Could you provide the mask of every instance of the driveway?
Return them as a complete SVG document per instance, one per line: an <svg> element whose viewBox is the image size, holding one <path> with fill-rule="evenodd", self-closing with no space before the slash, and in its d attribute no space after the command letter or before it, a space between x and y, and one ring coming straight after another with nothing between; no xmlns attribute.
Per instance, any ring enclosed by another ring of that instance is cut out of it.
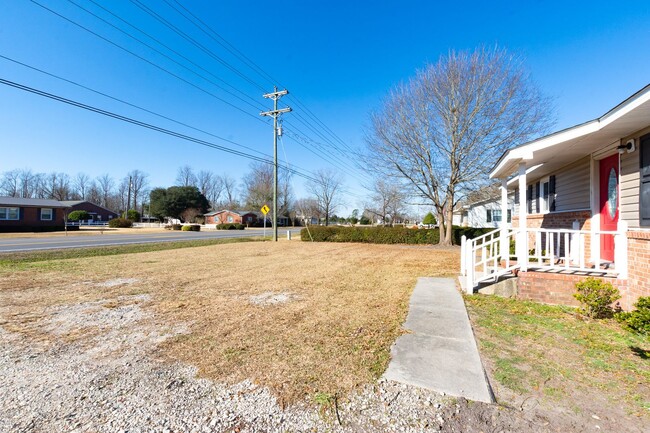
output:
<svg viewBox="0 0 650 433"><path fill-rule="evenodd" d="M214 239L245 237L262 237L265 231L257 229L216 231L192 232L172 231L149 233L119 234L120 235L97 234L80 236L32 237L10 238L0 238L0 253L56 249L79 248L88 248L102 246L137 244ZM279 229L279 237L286 238L287 231L291 231L293 236L299 236L300 228L289 228L287 229ZM271 236L273 231L267 228L266 235Z"/></svg>

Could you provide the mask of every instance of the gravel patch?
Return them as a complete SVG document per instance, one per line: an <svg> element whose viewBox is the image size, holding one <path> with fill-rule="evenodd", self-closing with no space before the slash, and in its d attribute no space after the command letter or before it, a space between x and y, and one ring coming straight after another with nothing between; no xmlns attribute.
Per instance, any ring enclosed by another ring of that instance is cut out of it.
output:
<svg viewBox="0 0 650 433"><path fill-rule="evenodd" d="M117 279L107 280L107 281L100 283L97 284L97 286L102 287L112 287L130 284L132 284L138 281L138 279L134 278L119 278Z"/></svg>
<svg viewBox="0 0 650 433"><path fill-rule="evenodd" d="M154 357L156 346L170 337L187 332L186 327L160 324L141 304L149 300L148 296L132 296L108 300L57 307L49 310L36 325L48 332L52 338L35 340L23 334L0 329L0 432L130 432L191 433L214 432L360 432L375 431L398 432L464 431L445 428L454 425L459 415L459 404L435 392L384 380L366 386L349 396L318 396L284 410L268 388L246 381L231 386L198 377L193 366L163 362ZM92 326L97 331L71 343L63 338L64 334ZM478 431L485 425L481 417ZM277 293L267 299L276 299Z"/></svg>

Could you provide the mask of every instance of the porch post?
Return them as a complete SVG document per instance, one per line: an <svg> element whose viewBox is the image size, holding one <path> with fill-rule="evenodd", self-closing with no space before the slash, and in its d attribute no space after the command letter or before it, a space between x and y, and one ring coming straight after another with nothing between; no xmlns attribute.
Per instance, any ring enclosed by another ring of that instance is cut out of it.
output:
<svg viewBox="0 0 650 433"><path fill-rule="evenodd" d="M507 234L507 230L508 226L507 219L508 202L507 197L507 178L502 178L500 187L501 193L501 210L502 218L501 216L500 235L500 251L501 259L507 262L507 258L509 254L509 247Z"/></svg>
<svg viewBox="0 0 650 433"><path fill-rule="evenodd" d="M618 273L618 279L627 279L628 275L628 246L627 231L628 227L627 222L619 219L617 229L617 233L614 238L615 244L614 258L615 268Z"/></svg>
<svg viewBox="0 0 650 433"><path fill-rule="evenodd" d="M516 247L517 255L517 260L521 271L527 271L528 250L527 215L527 199L526 176L526 163L520 162L518 169L519 208L519 233Z"/></svg>

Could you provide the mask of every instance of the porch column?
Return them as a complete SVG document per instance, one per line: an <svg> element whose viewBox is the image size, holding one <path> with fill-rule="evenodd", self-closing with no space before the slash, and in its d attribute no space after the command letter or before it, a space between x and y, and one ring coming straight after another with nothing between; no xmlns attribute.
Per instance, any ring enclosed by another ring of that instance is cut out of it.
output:
<svg viewBox="0 0 650 433"><path fill-rule="evenodd" d="M520 162L518 169L518 179L519 201L519 233L516 245L517 257L517 261L520 266L521 271L527 271L528 242L527 223L526 217L527 215L527 198L526 175L526 163Z"/></svg>
<svg viewBox="0 0 650 433"><path fill-rule="evenodd" d="M500 186L501 194L501 215L502 213L500 228L500 251L501 259L508 262L509 250L509 246L507 234L508 225L507 220L507 211L508 207L507 192L507 179L502 177Z"/></svg>

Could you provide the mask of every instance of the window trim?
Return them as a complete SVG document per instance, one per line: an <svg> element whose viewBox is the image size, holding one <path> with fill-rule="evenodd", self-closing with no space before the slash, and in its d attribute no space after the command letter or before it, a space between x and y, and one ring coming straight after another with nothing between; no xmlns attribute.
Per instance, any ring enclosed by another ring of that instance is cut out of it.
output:
<svg viewBox="0 0 650 433"><path fill-rule="evenodd" d="M539 201L540 205L538 211L541 214L545 214L550 212L551 204L551 195L550 191L551 189L550 176L548 176L543 178L539 179L540 188L540 192ZM543 186L546 185L546 188ZM543 190L546 189L546 191Z"/></svg>
<svg viewBox="0 0 650 433"><path fill-rule="evenodd" d="M41 221L52 221L54 218L54 209L52 208L41 208L39 213L39 217ZM49 210L50 211L49 218L44 218L44 214L43 214L45 210Z"/></svg>
<svg viewBox="0 0 650 433"><path fill-rule="evenodd" d="M0 209L5 209L5 216L4 218L0 218L0 220L5 221L16 221L20 220L20 208L18 207L0 207ZM16 211L16 216L15 218L11 218L9 217L11 209Z"/></svg>

